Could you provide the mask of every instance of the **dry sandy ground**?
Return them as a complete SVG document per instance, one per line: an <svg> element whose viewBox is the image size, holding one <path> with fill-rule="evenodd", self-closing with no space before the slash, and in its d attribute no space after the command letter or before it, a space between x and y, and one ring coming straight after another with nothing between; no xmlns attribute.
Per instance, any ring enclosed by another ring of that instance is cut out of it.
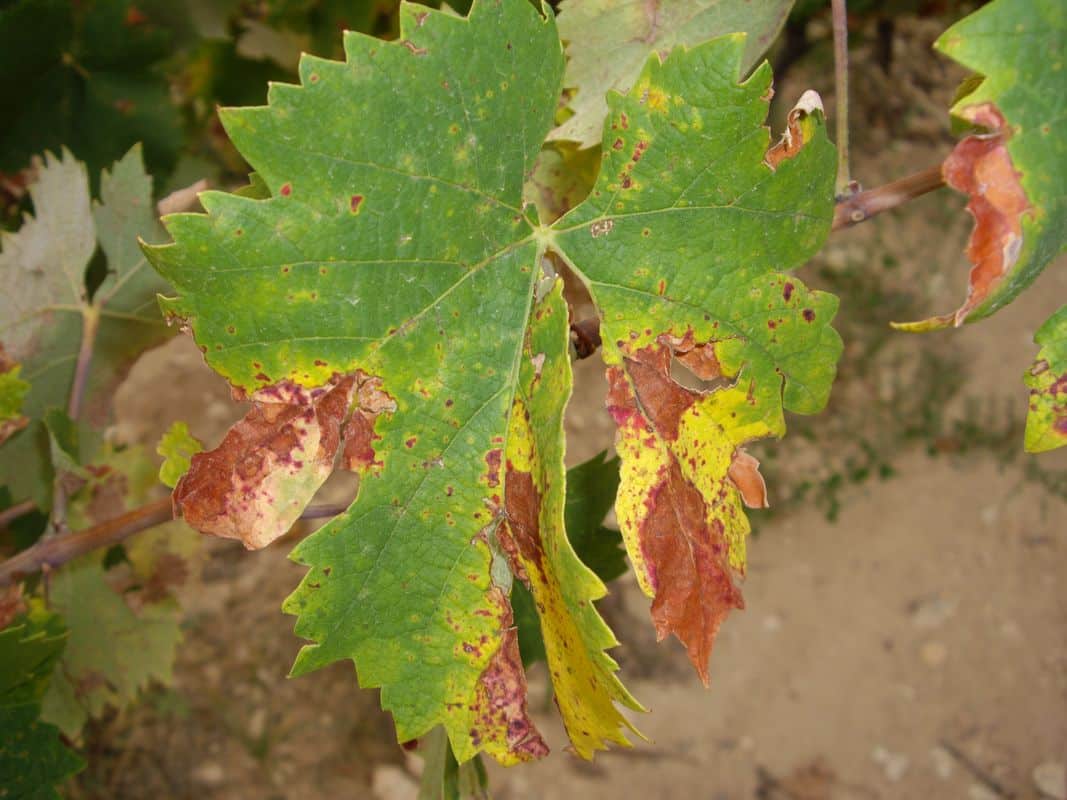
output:
<svg viewBox="0 0 1067 800"><path fill-rule="evenodd" d="M628 684L651 711L634 721L652 742L601 755L590 765L569 756L555 714L539 710L537 720L557 751L537 766L490 770L495 796L502 798L665 798L835 800L878 798L1042 798L1056 795L1067 751L1067 505L1023 478L1022 461L1003 469L988 455L928 457L916 446L895 459L896 478L849 489L836 524L807 504L764 524L751 548L745 611L729 618L713 656L711 690L701 688L675 641L655 644L644 601L631 580L620 580L603 606L624 643L616 652ZM418 759L401 753L373 692L358 690L351 666L340 664L296 681L284 677L300 644L278 606L302 575L285 557L293 537L263 552L249 555L232 543L207 544L203 575L185 590L188 624L173 691L156 693L143 707L98 726L91 737L93 766L80 783L82 797L233 799L339 797L390 800L413 796ZM1007 398L1009 413L1022 416L1026 404L1019 377L1034 355L1031 333L1067 296L1067 265L1059 263L1013 306L984 323L934 339L901 338L892 344L908 359L925 347L949 348L966 367L960 397ZM861 261L883 247L902 263L896 276L930 313L952 309L962 295L965 221L948 224L942 197L835 237L824 262ZM211 443L238 411L187 341L175 341L141 364L116 400L123 436L151 443L173 418L184 418ZM892 147L885 136L861 136L858 174L868 185L934 163L947 148L942 111L956 76L948 71L905 112L896 111L905 144ZM578 365L579 386L570 421L573 462L610 444L610 421L601 409L599 367L591 361ZM536 668L531 676L531 704L544 707L544 674ZM1041 457L1048 469L1067 467L1067 453ZM923 48L933 33L921 27L914 35ZM859 80L858 91L878 92L877 82ZM844 396L863 398L845 384Z"/></svg>

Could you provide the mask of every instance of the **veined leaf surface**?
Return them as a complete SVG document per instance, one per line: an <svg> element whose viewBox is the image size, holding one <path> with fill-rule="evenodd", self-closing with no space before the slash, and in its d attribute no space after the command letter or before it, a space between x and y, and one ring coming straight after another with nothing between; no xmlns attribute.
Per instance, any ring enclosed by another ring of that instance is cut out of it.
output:
<svg viewBox="0 0 1067 800"><path fill-rule="evenodd" d="M179 291L163 308L193 331L207 361L255 406L214 451L195 455L174 496L184 516L257 547L284 533L336 462L364 476L357 502L295 549L308 574L286 604L307 644L293 667L298 675L342 658L354 660L362 686L377 686L403 741L443 725L460 763L483 750L506 764L542 755L547 748L529 719L508 591L516 578L528 581L538 606L559 704L575 749L584 756L622 738L626 722L613 703L635 706L605 652L615 641L591 605L604 587L578 560L564 534L561 414L570 386L564 304L542 256L551 249L588 285L598 304L609 343L604 357L636 397L646 389L628 362L651 350L694 363L714 361L732 388L695 394L684 444L664 425L632 441L624 430L622 506L633 509L672 468L715 534L719 572L711 585L692 584L698 607L706 611L743 565L744 521L734 480L750 486L756 469L740 447L754 437L783 433L783 409L815 412L825 400L840 342L828 325L836 303L778 272L803 262L829 233L834 154L814 113L810 142L773 168L765 163L767 66L739 85L744 36L729 36L648 64L630 95L614 99L599 183L588 200L549 227L522 203L523 183L551 126L564 68L555 22L522 0L481 0L466 19L405 5L397 43L348 33L345 64L305 56L298 86L272 86L267 107L224 111L224 124L270 196L201 195L207 215L174 215L165 221L176 243L148 249L151 260ZM631 514L623 530L644 586L654 593L656 559L643 555L648 528ZM707 652L713 632L671 622L693 651ZM675 523L662 524L656 535L686 543L694 534ZM709 462L711 471L697 479L687 459Z"/></svg>

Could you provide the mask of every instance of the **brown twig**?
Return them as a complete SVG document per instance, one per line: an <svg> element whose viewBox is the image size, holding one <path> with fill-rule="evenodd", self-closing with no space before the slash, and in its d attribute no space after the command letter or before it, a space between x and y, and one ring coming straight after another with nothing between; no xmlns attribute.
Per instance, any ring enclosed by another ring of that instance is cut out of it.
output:
<svg viewBox="0 0 1067 800"><path fill-rule="evenodd" d="M836 132L836 144L838 153L837 194L841 197L848 192L851 182L849 160L848 97L848 72L847 13L845 0L831 0L834 53L834 65L836 108L835 118Z"/></svg>
<svg viewBox="0 0 1067 800"><path fill-rule="evenodd" d="M43 539L31 547L0 563L0 585L40 570L45 567L53 568L93 550L113 545L135 533L169 520L172 514L170 497L166 497L140 507L120 516L89 528L62 536Z"/></svg>
<svg viewBox="0 0 1067 800"><path fill-rule="evenodd" d="M0 563L0 586L43 569L51 569L94 550L112 546L139 532L172 519L172 502L169 496L142 506L117 517L86 529L62 536L43 539L31 547ZM301 516L302 520L337 516L348 508L348 504L323 504L307 507Z"/></svg>
<svg viewBox="0 0 1067 800"><path fill-rule="evenodd" d="M27 500L0 511L0 530L6 527L12 522L36 509L36 504L31 500Z"/></svg>
<svg viewBox="0 0 1067 800"><path fill-rule="evenodd" d="M1014 793L1000 783L961 750L950 741L942 739L940 745L952 758L996 796L1002 798L1014 798Z"/></svg>
<svg viewBox="0 0 1067 800"><path fill-rule="evenodd" d="M896 207L945 185L940 164L885 185L841 198L836 205L831 229L836 231L862 222L882 212Z"/></svg>

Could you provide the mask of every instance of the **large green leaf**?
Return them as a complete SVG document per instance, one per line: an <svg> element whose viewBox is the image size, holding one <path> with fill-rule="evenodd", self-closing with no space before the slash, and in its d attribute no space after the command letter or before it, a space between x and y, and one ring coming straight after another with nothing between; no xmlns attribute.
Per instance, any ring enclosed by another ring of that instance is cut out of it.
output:
<svg viewBox="0 0 1067 800"><path fill-rule="evenodd" d="M606 97L610 91L628 93L651 53L665 56L677 45L692 46L727 33L744 32L748 34L741 64L742 71L747 73L758 61L778 34L793 4L793 0L762 0L756 4L746 0L564 0L560 3L559 32L567 44L568 63L563 85L575 91L567 106L574 114L550 134L550 138L575 141L584 149L600 143L603 122L608 113Z"/></svg>
<svg viewBox="0 0 1067 800"><path fill-rule="evenodd" d="M36 182L30 188L35 210L16 233L0 235L0 341L10 359L20 364L19 380L31 384L21 407L30 424L4 444L0 464L0 484L8 485L17 499L32 498L43 508L48 508L50 479L47 438L40 422L47 408L67 405L79 350L87 325L96 331L83 413L91 420L105 422L110 416L111 393L137 356L169 335L155 305L155 295L167 286L149 267L136 243L138 235L156 241L160 233L151 197L151 181L144 172L139 145L134 147L123 159L101 175L101 201L91 204L87 170L65 150L59 158L47 153ZM107 276L90 299L87 274L98 240L107 262Z"/></svg>
<svg viewBox="0 0 1067 800"><path fill-rule="evenodd" d="M1041 347L1033 364L1023 378L1030 392L1029 407L1025 433L1025 448L1031 452L1044 452L1067 444L1067 306L1063 306L1044 323L1035 335L1035 342Z"/></svg>
<svg viewBox="0 0 1067 800"><path fill-rule="evenodd" d="M982 132L963 138L942 168L948 184L970 196L968 208L977 221L966 253L972 264L966 301L956 312L900 327L910 330L928 330L977 321L991 315L1015 298L1067 245L1067 138L1062 120L1067 116L1067 84L1061 71L1067 57L1067 6L1058 0L996 0L950 27L936 42L937 49L979 74L980 78L954 105L951 113Z"/></svg>
<svg viewBox="0 0 1067 800"><path fill-rule="evenodd" d="M525 687L507 594L516 578L527 581L538 607L558 703L576 751L584 755L622 737L626 722L612 701L634 706L605 651L615 641L592 607L604 587L577 558L565 535L561 414L570 389L565 308L544 254L551 250L587 284L600 308L623 458L620 521L643 586L657 594L656 562L645 557L649 525L634 509L658 509L656 533L715 561L710 583L676 552L660 575L679 575L677 610L715 616L737 604L731 575L743 568L745 523L739 498L757 499L755 461L740 448L751 439L784 432L783 411L815 412L826 399L841 343L828 324L837 303L778 271L800 264L827 236L832 212L834 157L814 102L787 158L767 156L768 67L738 85L746 40L738 34L649 62L630 95L613 97L599 182L588 201L547 227L522 205L523 182L551 125L564 67L555 24L523 0L482 0L466 20L414 6L403 6L398 43L347 34L345 64L304 57L298 86L272 86L267 107L223 111L224 124L270 196L202 195L207 214L174 215L165 220L175 244L147 249L151 260L179 291L163 308L193 332L207 359L254 407L215 450L195 455L173 495L179 511L199 529L262 547L285 532L337 462L363 475L358 501L293 552L310 570L285 607L298 616L297 633L313 641L297 657L294 674L352 658L363 686L378 687L404 741L443 725L460 763L482 750L507 763L543 754L545 747L525 711ZM668 393L680 386L641 363L652 356L682 361L705 378L713 366L729 387L690 394L689 412L650 418L635 439L637 415L622 410L627 390L655 411L654 381ZM703 675L714 629L667 616L668 627L685 638Z"/></svg>

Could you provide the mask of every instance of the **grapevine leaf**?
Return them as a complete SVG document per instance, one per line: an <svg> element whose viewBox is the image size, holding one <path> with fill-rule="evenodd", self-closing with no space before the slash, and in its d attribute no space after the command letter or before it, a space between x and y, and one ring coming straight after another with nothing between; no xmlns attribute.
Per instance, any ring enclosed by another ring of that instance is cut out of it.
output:
<svg viewBox="0 0 1067 800"><path fill-rule="evenodd" d="M163 456L164 460L159 471L159 480L169 487L174 488L182 476L189 470L191 457L204 449L202 443L190 434L187 423L176 420L164 434L157 448L158 455Z"/></svg>
<svg viewBox="0 0 1067 800"><path fill-rule="evenodd" d="M23 403L23 414L30 420L25 429L5 442L0 482L9 486L16 497L33 497L43 509L49 504L48 441L40 422L47 407L66 406L84 329L96 327L95 354L86 392L86 413L91 420L107 420L112 391L136 356L168 335L155 305L155 295L167 286L146 264L136 245L138 234L152 238L159 235L151 200L151 183L142 166L140 146L136 146L101 177L101 203L90 203L87 169L64 150L59 158L47 153L35 183L30 188L36 215L27 218L18 233L0 235L0 338L9 358L21 363L20 379L31 384ZM85 275L98 239L107 259L108 275L90 301Z"/></svg>
<svg viewBox="0 0 1067 800"><path fill-rule="evenodd" d="M563 533L562 407L569 393L566 322L558 286L540 281L547 250L566 260L594 294L610 339L605 355L620 379L643 397L655 379L672 392L670 377L654 375L662 350L706 375L712 364L731 386L694 395L680 415L684 439L660 417L640 439L623 434L622 504L631 512L625 536L646 588L657 586L640 546L649 529L632 512L657 507L660 539L685 545L701 532L681 528L657 482L694 498L685 511L703 513L719 569L693 586L698 606L713 618L743 561L745 522L735 479L754 503L755 463L740 448L751 439L784 432L783 409L814 413L826 399L841 341L828 326L837 302L776 271L801 263L829 233L834 154L813 108L803 146L772 168L765 162L768 67L738 86L744 37L736 34L650 63L630 96L612 98L615 110L597 190L551 227L536 224L521 206L523 187L552 119L564 67L554 21L522 0L482 0L466 19L403 5L399 41L390 44L349 33L344 64L304 56L298 86L272 86L267 107L223 111L226 129L271 196L201 195L207 213L168 216L173 245L146 248L152 262L179 291L162 306L194 334L210 365L255 406L214 451L195 455L174 496L186 519L258 547L283 532L336 462L362 474L357 502L297 547L292 557L310 569L284 608L297 615L296 632L309 639L292 670L297 675L343 658L355 661L362 686L378 688L404 742L442 725L459 763L483 751L508 764L546 751L526 712L525 685L507 592L526 579L536 601L559 704L576 751L585 755L623 736L625 721L613 703L635 706L604 650L615 642L592 606L604 586L578 559ZM667 624L705 653L712 633L668 616ZM660 575L685 572L678 554ZM652 374L631 375L631 362L645 362Z"/></svg>
<svg viewBox="0 0 1067 800"><path fill-rule="evenodd" d="M172 167L182 140L182 128L177 109L171 104L167 82L157 66L172 51L168 30L154 21L155 12L142 10L131 0L96 0L74 4L61 0L15 0L0 10L0 96L4 97L5 126L0 134L0 171L16 171L26 166L33 154L66 145L95 173L125 153L136 141L144 142L152 171L165 171Z"/></svg>
<svg viewBox="0 0 1067 800"><path fill-rule="evenodd" d="M64 646L67 636L58 618L37 607L25 618L0 632L0 731L0 793L5 798L60 798L53 786L84 768L84 762L61 742L58 728L40 720L40 703Z"/></svg>
<svg viewBox="0 0 1067 800"><path fill-rule="evenodd" d="M556 281L556 287L535 310L520 364L519 379L504 451L505 519L497 530L498 541L509 559L511 570L530 590L538 611L547 660L556 695L556 701L576 753L586 759L609 741L629 745L621 730L630 725L615 707L615 701L638 711L641 707L614 676L618 666L604 651L618 644L592 604L607 593L604 584L577 556L564 531L564 457L563 412L571 392L572 376L567 352L569 333L566 305L562 297L562 281Z"/></svg>
<svg viewBox="0 0 1067 800"><path fill-rule="evenodd" d="M171 596L171 589L185 580L188 560L194 555L196 540L182 523L168 523L137 534L124 542L125 558L109 568L105 563L105 552L96 552L68 564L51 577L49 591L50 605L62 615L70 631L68 644L45 699L43 717L72 738L77 737L86 720L109 707L124 708L153 680L167 684L180 636L177 607ZM68 522L78 529L109 520L144 502L157 484L156 469L147 452L137 447L116 451L106 448L81 470L87 482L69 499Z"/></svg>
<svg viewBox="0 0 1067 800"><path fill-rule="evenodd" d="M24 400L30 385L19 377L22 366L10 358L0 344L0 444L2 444L16 432L27 426L29 419L21 413Z"/></svg>
<svg viewBox="0 0 1067 800"><path fill-rule="evenodd" d="M35 607L31 614L0 632L0 692L0 706L8 707L39 702L46 690L56 664L63 650L66 640L66 632L59 618Z"/></svg>
<svg viewBox="0 0 1067 800"><path fill-rule="evenodd" d="M577 557L606 584L626 572L625 552L619 531L605 527L602 523L613 504L619 483L619 462L617 458L607 459L605 452L567 471L566 486L565 530ZM523 584L519 582L514 584L511 599L519 635L520 654L525 665L548 660L535 601Z"/></svg>
<svg viewBox="0 0 1067 800"><path fill-rule="evenodd" d="M652 613L660 638L674 632L686 645L692 662L705 683L712 641L728 611L743 604L733 574L743 573L748 522L741 501L762 507L761 482L743 448L750 440L785 434L783 410L813 414L825 404L842 344L830 325L837 298L811 290L779 271L799 264L816 252L829 232L834 154L822 127L821 105L807 94L790 117L806 143L784 158L776 148L768 159L768 133L763 126L771 74L766 64L738 85L745 37L735 34L648 64L630 94L609 96L610 114L603 141L604 163L591 197L556 224L556 249L585 281L599 310L609 384L608 406L618 426L616 446L623 463L616 512L640 585L653 600ZM727 385L708 391L684 388L671 377L676 360L700 379L725 381Z"/></svg>
<svg viewBox="0 0 1067 800"><path fill-rule="evenodd" d="M1016 297L1067 245L1067 145L1062 122L1067 113L1067 87L1057 67L1067 59L1067 9L1058 0L996 0L950 27L935 43L938 50L985 77L953 105L953 114L983 131L963 138L942 165L946 183L969 196L968 209L976 221L966 252L972 264L967 298L957 311L916 323L897 324L898 329L924 331L960 325L990 316Z"/></svg>
<svg viewBox="0 0 1067 800"><path fill-rule="evenodd" d="M1028 452L1044 452L1067 444L1067 306L1063 306L1045 322L1035 335L1035 343L1041 346L1034 363L1023 378L1030 391L1029 410L1025 433L1025 447Z"/></svg>
<svg viewBox="0 0 1067 800"><path fill-rule="evenodd" d="M263 486L305 502L325 471L308 461L329 462L320 432L339 427L341 461L365 474L358 503L299 546L293 556L312 568L286 608L300 615L296 632L316 641L301 652L293 671L299 674L341 658L354 658L364 686L382 686L382 706L393 711L399 739L408 741L443 723L460 762L483 750L506 762L538 755L544 746L525 718L522 674L506 594L491 581L489 536L499 517L488 504L503 494L498 470L537 267L537 247L520 207L522 186L549 126L562 72L562 54L554 24L523 1L477 4L468 20L405 5L401 11L401 41L386 44L354 33L346 36L347 65L305 56L300 65L302 87L272 86L269 108L223 111L229 134L274 196L265 201L208 192L200 197L209 215L177 215L166 220L176 245L148 251L154 263L181 293L163 307L193 329L210 364L263 407L246 421L278 422L276 436L264 430L264 441L280 445L240 455L199 454L177 490L179 500L199 478L197 465L216 457L256 464L253 511L268 509ZM272 396L308 401L343 386L358 406L347 419L306 406L264 402ZM282 502L272 520L256 520L258 529L279 532L298 505ZM500 708L513 712L513 732L495 722ZM365 406L356 385L367 388L372 402ZM390 138L366 134L390 129Z"/></svg>
<svg viewBox="0 0 1067 800"><path fill-rule="evenodd" d="M70 638L43 704L43 718L56 725L69 737L77 737L88 717L100 715L107 707L124 708L153 680L169 684L176 648L181 637L173 602L144 604L138 611L111 586L102 563L104 553L95 553L72 562L54 574L50 587L50 603L63 617L70 629Z"/></svg>
<svg viewBox="0 0 1067 800"><path fill-rule="evenodd" d="M568 106L574 114L550 134L551 139L575 141L584 149L599 144L604 120L608 113L606 97L610 90L625 93L630 90L651 53L665 56L677 45L691 46L727 33L747 32L748 36L741 62L742 71L747 73L757 62L781 29L793 4L792 0L766 0L756 4L743 0L654 0L647 2L604 0L564 0L560 5L559 28L561 37L567 42L568 63L563 85L576 90Z"/></svg>

